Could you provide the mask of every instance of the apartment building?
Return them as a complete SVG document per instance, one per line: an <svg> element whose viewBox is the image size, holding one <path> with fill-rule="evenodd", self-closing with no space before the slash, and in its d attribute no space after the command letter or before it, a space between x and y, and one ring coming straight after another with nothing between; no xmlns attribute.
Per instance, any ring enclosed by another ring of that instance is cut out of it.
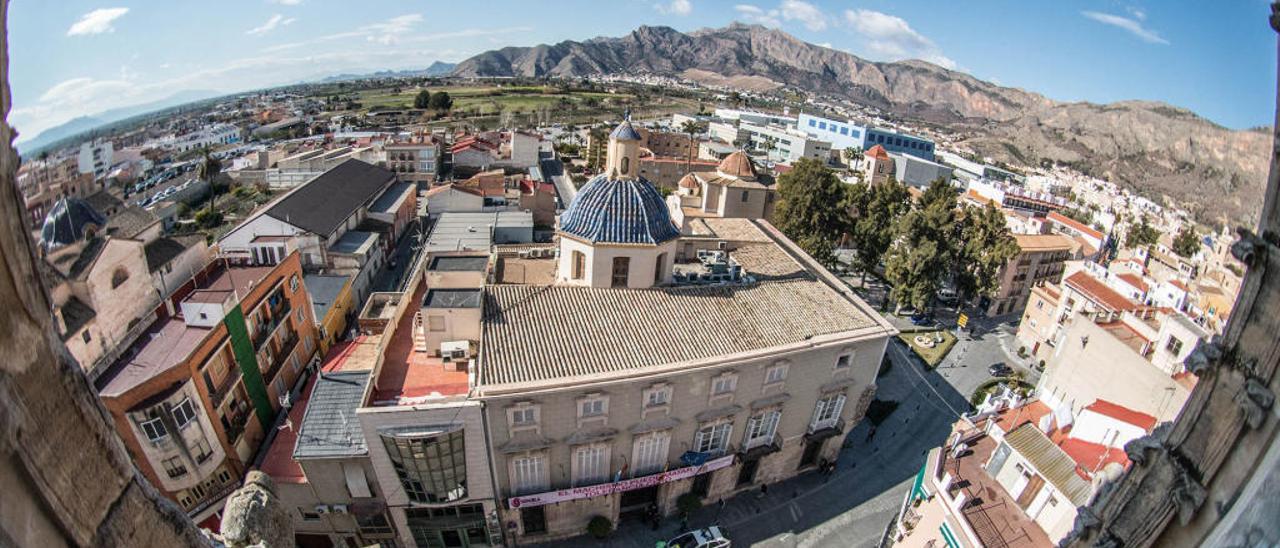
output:
<svg viewBox="0 0 1280 548"><path fill-rule="evenodd" d="M1033 287L1048 284L1056 284L1061 281L1066 261L1072 258L1077 245L1069 238L1056 234L1012 234L1020 250L1002 269L998 275L999 286L986 308L988 315L1021 314L1027 305Z"/></svg>
<svg viewBox="0 0 1280 548"><path fill-rule="evenodd" d="M84 174L92 174L94 179L102 179L109 173L113 164L113 143L108 140L98 140L82 143L77 157L79 173Z"/></svg>
<svg viewBox="0 0 1280 548"><path fill-rule="evenodd" d="M406 138L394 139L384 144L388 169L398 174L400 180L427 186L437 180L443 144L431 134L419 133L412 134Z"/></svg>
<svg viewBox="0 0 1280 548"><path fill-rule="evenodd" d="M746 133L746 146L755 151L764 154L769 160L787 163L793 163L803 158L815 159L825 163L830 159L832 150L830 142L812 137L805 133L791 127L764 125L743 121L739 123L739 128Z"/></svg>
<svg viewBox="0 0 1280 548"><path fill-rule="evenodd" d="M637 173L640 137L626 121L611 134L606 172L586 185L560 219L558 257L505 259L498 267L503 276L483 289L484 311L472 397L484 403L501 522L521 543L580 535L591 516L602 515L616 521L655 505L663 513L674 513L676 498L689 491L710 500L784 479L835 457L845 433L860 420L874 393L874 375L894 328L766 222L739 219L702 219L700 235L681 237L655 188ZM521 283L506 283L506 272L522 272ZM713 277L728 283L710 286Z"/></svg>
<svg viewBox="0 0 1280 548"><path fill-rule="evenodd" d="M175 315L158 318L95 382L100 396L136 466L151 482L199 523L215 528L223 499L237 486L292 388L316 352L316 334L298 255L295 251L273 266L249 266L222 260L212 262L169 300Z"/></svg>

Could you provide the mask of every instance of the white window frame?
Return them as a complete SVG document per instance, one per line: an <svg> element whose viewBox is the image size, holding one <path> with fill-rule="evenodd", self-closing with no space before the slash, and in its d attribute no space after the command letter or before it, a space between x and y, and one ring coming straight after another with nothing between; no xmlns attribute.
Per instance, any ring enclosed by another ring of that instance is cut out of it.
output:
<svg viewBox="0 0 1280 548"><path fill-rule="evenodd" d="M160 418L154 418L138 422L138 426L148 440L154 444L159 444L168 438L169 434ZM156 430L157 426L160 433L158 436L153 436L153 432L148 430Z"/></svg>
<svg viewBox="0 0 1280 548"><path fill-rule="evenodd" d="M605 396L594 396L580 399L577 403L578 413L578 418L583 419L602 417L606 416L608 412L608 398ZM592 408L588 414L588 405Z"/></svg>
<svg viewBox="0 0 1280 548"><path fill-rule="evenodd" d="M632 477L648 475L662 471L668 460L671 435L669 431L659 431L644 435L636 436L633 441L633 449L631 473Z"/></svg>
<svg viewBox="0 0 1280 548"><path fill-rule="evenodd" d="M644 391L644 407L648 409L661 407L669 405L671 401L671 387L667 385L656 385Z"/></svg>
<svg viewBox="0 0 1280 548"><path fill-rule="evenodd" d="M744 436L744 448L748 449L767 444L772 442L776 433L777 426L780 420L781 410L771 409L751 417L748 422Z"/></svg>
<svg viewBox="0 0 1280 548"><path fill-rule="evenodd" d="M572 457L573 487L605 483L610 479L609 452L608 447L602 444L581 445L574 448Z"/></svg>
<svg viewBox="0 0 1280 548"><path fill-rule="evenodd" d="M737 375L730 373L717 376L712 379L711 392L712 397L732 394L736 391Z"/></svg>
<svg viewBox="0 0 1280 548"><path fill-rule="evenodd" d="M509 429L513 432L522 431L530 429L536 429L540 423L540 407L533 405L517 405L507 410ZM527 415L530 420L518 420L522 415Z"/></svg>
<svg viewBox="0 0 1280 548"><path fill-rule="evenodd" d="M847 398L842 392L825 396L819 399L815 407L814 415L810 427L810 431L814 431L831 427L838 423L845 403Z"/></svg>
<svg viewBox="0 0 1280 548"><path fill-rule="evenodd" d="M542 492L548 490L547 465L547 457L543 452L518 456L511 459L511 483L514 494L528 494Z"/></svg>
<svg viewBox="0 0 1280 548"><path fill-rule="evenodd" d="M196 420L198 416L196 412L194 404L189 397L188 397L174 407L172 413L176 427L181 430Z"/></svg>
<svg viewBox="0 0 1280 548"><path fill-rule="evenodd" d="M785 363L778 363L767 368L765 372L765 376L764 385L775 385L785 383L789 370L789 366Z"/></svg>
<svg viewBox="0 0 1280 548"><path fill-rule="evenodd" d="M732 422L723 421L714 423L707 423L699 427L695 434L693 450L697 452L703 452L715 455L720 455L727 451L730 437L732 433Z"/></svg>

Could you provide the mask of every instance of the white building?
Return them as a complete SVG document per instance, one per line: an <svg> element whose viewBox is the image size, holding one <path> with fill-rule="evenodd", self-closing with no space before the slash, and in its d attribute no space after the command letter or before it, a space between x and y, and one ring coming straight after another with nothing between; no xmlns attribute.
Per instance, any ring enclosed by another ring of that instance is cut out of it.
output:
<svg viewBox="0 0 1280 548"><path fill-rule="evenodd" d="M109 173L113 163L113 144L108 139L83 143L78 154L78 164L79 172L83 174L93 173L95 180L104 177Z"/></svg>

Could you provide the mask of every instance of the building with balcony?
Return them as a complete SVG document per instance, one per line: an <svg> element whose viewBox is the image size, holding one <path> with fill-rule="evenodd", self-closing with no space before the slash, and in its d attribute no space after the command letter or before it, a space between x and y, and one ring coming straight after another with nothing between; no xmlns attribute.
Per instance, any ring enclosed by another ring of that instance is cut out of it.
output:
<svg viewBox="0 0 1280 548"><path fill-rule="evenodd" d="M317 350L316 331L297 253L291 253L275 266L246 266L222 260L212 262L172 296L157 318L94 383L130 454L142 474L200 524L216 524L222 499L234 489L275 421L276 414L288 399L288 395Z"/></svg>
<svg viewBox="0 0 1280 548"><path fill-rule="evenodd" d="M1074 258L1073 252L1078 247L1070 238L1056 234L1013 234L1020 251L1004 267L997 276L999 287L986 306L988 315L1021 314L1028 302L1032 287L1045 284L1056 284L1060 282L1065 269L1065 261Z"/></svg>
<svg viewBox="0 0 1280 548"><path fill-rule="evenodd" d="M443 144L432 135L424 133L414 133L407 137L394 139L385 143L384 148L387 160L386 167L397 174L400 180L426 186L437 181Z"/></svg>
<svg viewBox="0 0 1280 548"><path fill-rule="evenodd" d="M102 179L110 172L113 165L113 143L108 140L97 140L83 143L80 147L77 159L79 172L83 174L92 174L94 179Z"/></svg>
<svg viewBox="0 0 1280 548"><path fill-rule="evenodd" d="M580 535L591 516L602 515L616 522L656 506L664 515L675 512L675 499L688 491L710 500L784 479L834 458L846 433L860 420L874 393L874 376L893 328L834 277L763 220L701 218L688 236L679 233L655 187L638 174L639 134L625 121L611 134L605 173L586 184L560 218L558 253L499 256L492 283L484 285L478 360L472 371L472 398L484 404L500 523L522 543Z"/></svg>

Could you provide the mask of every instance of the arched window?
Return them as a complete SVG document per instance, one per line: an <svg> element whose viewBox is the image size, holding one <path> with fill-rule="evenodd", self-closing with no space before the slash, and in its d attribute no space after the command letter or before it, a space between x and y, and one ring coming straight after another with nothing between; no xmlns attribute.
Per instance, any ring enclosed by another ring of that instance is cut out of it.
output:
<svg viewBox="0 0 1280 548"><path fill-rule="evenodd" d="M116 268L113 272L111 280L112 287L113 289L117 288L124 283L128 279L129 275L128 271L122 266Z"/></svg>
<svg viewBox="0 0 1280 548"><path fill-rule="evenodd" d="M630 171L629 164L629 157L623 157L621 160L621 175L628 175Z"/></svg>

